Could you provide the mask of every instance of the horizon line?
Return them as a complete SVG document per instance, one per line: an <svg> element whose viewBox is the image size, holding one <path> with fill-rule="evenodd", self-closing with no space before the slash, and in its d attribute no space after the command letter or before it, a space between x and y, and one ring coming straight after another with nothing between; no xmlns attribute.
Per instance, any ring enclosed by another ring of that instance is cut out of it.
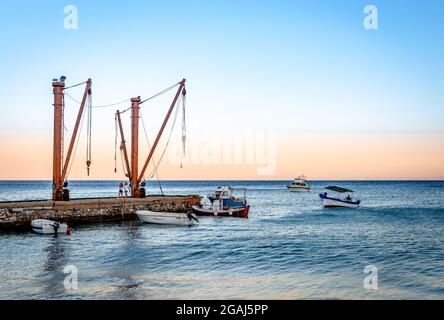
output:
<svg viewBox="0 0 444 320"><path fill-rule="evenodd" d="M264 182L271 181L269 182L278 181L290 181L296 179L294 178L290 179L171 179L149 180L144 181L191 181L189 182L198 181L253 181ZM304 179L307 181L444 181L444 178L428 179L406 179L400 178L402 179ZM28 181L32 181L51 182L53 179L0 179L0 182L6 182L13 181L11 182ZM73 179L67 181L80 181L84 182L91 181L89 182L100 181L125 181L128 179L96 179L92 180L84 179Z"/></svg>

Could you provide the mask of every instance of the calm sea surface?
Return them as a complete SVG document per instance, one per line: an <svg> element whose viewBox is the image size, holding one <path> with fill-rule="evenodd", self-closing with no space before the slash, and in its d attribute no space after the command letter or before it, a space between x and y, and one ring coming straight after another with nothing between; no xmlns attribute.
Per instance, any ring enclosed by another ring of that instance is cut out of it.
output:
<svg viewBox="0 0 444 320"><path fill-rule="evenodd" d="M320 181L312 182L313 191L306 193L288 193L284 181L209 182L205 181L163 181L162 185L166 194L195 194L206 195L222 184L248 188L248 200L252 207L249 219L202 217L200 225L191 228L142 225L136 221L77 226L71 236L44 236L32 233L0 233L0 299L247 299L313 299L390 299L444 299L444 181L419 182L415 181L392 182L388 181L349 182ZM42 199L50 197L51 181L1 181L0 186L0 201L22 199ZM359 209L323 209L318 195L326 185L334 184L355 189L363 204ZM71 197L116 196L117 182L103 181L72 181L71 186ZM63 271L70 264L78 269L78 290L66 290L63 284L66 275ZM377 268L378 290L364 289L364 268L370 264ZM152 193L160 193L152 181Z"/></svg>

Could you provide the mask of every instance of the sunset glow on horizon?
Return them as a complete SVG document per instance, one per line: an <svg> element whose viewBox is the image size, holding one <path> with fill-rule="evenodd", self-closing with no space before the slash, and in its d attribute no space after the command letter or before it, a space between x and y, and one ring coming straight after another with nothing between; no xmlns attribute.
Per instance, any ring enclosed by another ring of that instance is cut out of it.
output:
<svg viewBox="0 0 444 320"><path fill-rule="evenodd" d="M219 156L210 150L202 148L202 144L206 142L198 138L201 144L192 142L193 137L189 137L188 152L198 152L199 162L194 164L188 157L184 159L182 169L177 162L179 158L172 158L173 150L179 150L181 144L173 143L158 169L159 179L164 180L289 180L302 174L313 180L444 180L443 165L444 149L435 147L443 141L439 135L409 136L386 135L382 136L365 135L355 136L339 135L334 137L329 136L329 141L340 141L339 145L323 146L324 136L277 137L275 170L273 174L258 174L258 170L274 164L267 163L268 159L249 164L237 164L223 163L223 152ZM2 157L0 180L52 180L52 162L51 137L41 137L8 139L5 146L12 157ZM114 172L113 138L106 141L94 141L93 160L90 177L87 176L83 150L75 157L69 180L125 180L119 154L117 164L117 173ZM140 149L140 167L144 161L149 149ZM150 163L147 172L153 172L153 167ZM245 162L245 147L243 153L243 162ZM154 156L157 160L160 152Z"/></svg>

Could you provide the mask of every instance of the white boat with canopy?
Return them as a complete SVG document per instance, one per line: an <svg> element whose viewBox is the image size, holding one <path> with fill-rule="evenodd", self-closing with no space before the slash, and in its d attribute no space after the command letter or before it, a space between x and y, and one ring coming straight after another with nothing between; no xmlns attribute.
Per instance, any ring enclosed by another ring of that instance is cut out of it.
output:
<svg viewBox="0 0 444 320"><path fill-rule="evenodd" d="M342 199L338 197L334 197L328 196L327 192L322 193L319 195L323 202L324 207L328 208L331 207L343 207L354 208L359 207L359 206L361 202L359 199L354 201L351 195L354 191L352 190L336 186L329 186L325 188L325 189L342 194L347 193L346 197Z"/></svg>

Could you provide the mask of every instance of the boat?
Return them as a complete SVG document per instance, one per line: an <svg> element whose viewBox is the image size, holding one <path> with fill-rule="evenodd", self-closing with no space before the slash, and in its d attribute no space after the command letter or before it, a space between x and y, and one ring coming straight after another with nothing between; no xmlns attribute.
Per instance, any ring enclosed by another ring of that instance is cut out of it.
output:
<svg viewBox="0 0 444 320"><path fill-rule="evenodd" d="M329 186L325 188L327 189L336 192L339 194L348 193L347 197L346 197L342 199L338 197L332 197L328 196L328 193L326 192L319 194L319 195L323 202L323 204L325 208L334 207L341 207L354 208L359 207L359 206L361 202L360 200L353 200L350 194L354 192L355 191L348 189L344 188L335 186Z"/></svg>
<svg viewBox="0 0 444 320"><path fill-rule="evenodd" d="M199 216L220 216L246 218L248 218L249 209L249 205L243 207L231 208L223 208L214 203L210 205L196 205L192 206L193 213Z"/></svg>
<svg viewBox="0 0 444 320"><path fill-rule="evenodd" d="M292 192L307 191L311 190L307 182L306 181L306 177L303 175L294 179L294 180L291 184L287 185L288 190Z"/></svg>
<svg viewBox="0 0 444 320"><path fill-rule="evenodd" d="M71 230L66 223L60 223L55 221L43 219L36 219L31 221L31 226L34 232L36 232L42 234L70 234Z"/></svg>
<svg viewBox="0 0 444 320"><path fill-rule="evenodd" d="M137 210L136 214L141 222L153 224L170 225L180 225L191 226L198 223L199 221L191 212L185 213L163 212L155 212L147 210Z"/></svg>
<svg viewBox="0 0 444 320"><path fill-rule="evenodd" d="M247 203L246 198L246 188L234 188L225 186L223 187L218 187L214 193L207 196L211 203L203 205L193 205L192 207L193 213L199 216L220 216L233 217L248 218L249 211L250 207ZM232 192L236 190L240 190L244 191L244 197L234 197Z"/></svg>

